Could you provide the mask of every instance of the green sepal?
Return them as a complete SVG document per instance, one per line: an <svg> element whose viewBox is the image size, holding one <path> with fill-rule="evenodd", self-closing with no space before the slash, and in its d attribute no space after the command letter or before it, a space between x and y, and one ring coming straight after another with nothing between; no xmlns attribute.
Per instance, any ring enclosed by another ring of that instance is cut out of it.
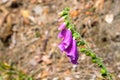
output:
<svg viewBox="0 0 120 80"><path fill-rule="evenodd" d="M63 11L59 13L60 16L64 16L68 15L68 11Z"/></svg>
<svg viewBox="0 0 120 80"><path fill-rule="evenodd" d="M90 54L92 58L93 59L97 58L96 57L95 53L90 53Z"/></svg>
<svg viewBox="0 0 120 80"><path fill-rule="evenodd" d="M106 77L108 75L106 74L102 74L103 77Z"/></svg>
<svg viewBox="0 0 120 80"><path fill-rule="evenodd" d="M71 9L68 7L67 7L63 10L68 11Z"/></svg>
<svg viewBox="0 0 120 80"><path fill-rule="evenodd" d="M97 59L92 59L93 64L94 63L97 63Z"/></svg>
<svg viewBox="0 0 120 80"><path fill-rule="evenodd" d="M65 18L63 19L66 19L70 16L67 15L62 16Z"/></svg>
<svg viewBox="0 0 120 80"><path fill-rule="evenodd" d="M73 32L73 36L75 39L79 38L79 34L75 32Z"/></svg>
<svg viewBox="0 0 120 80"><path fill-rule="evenodd" d="M84 53L87 51L86 48L81 48L80 51Z"/></svg>
<svg viewBox="0 0 120 80"><path fill-rule="evenodd" d="M77 44L79 46L81 46L85 45L85 42L83 41L78 41Z"/></svg>
<svg viewBox="0 0 120 80"><path fill-rule="evenodd" d="M107 76L107 72L106 69L102 68L101 67L100 73L101 73L103 77Z"/></svg>
<svg viewBox="0 0 120 80"><path fill-rule="evenodd" d="M99 62L98 65L100 68L103 68L103 64Z"/></svg>
<svg viewBox="0 0 120 80"><path fill-rule="evenodd" d="M102 67L100 71L102 75L103 74L107 73L107 71L103 68Z"/></svg>
<svg viewBox="0 0 120 80"><path fill-rule="evenodd" d="M90 56L90 52L86 51L85 55L86 53L86 56Z"/></svg>
<svg viewBox="0 0 120 80"><path fill-rule="evenodd" d="M68 29L70 24L68 20L66 20L65 22L66 24L66 26Z"/></svg>
<svg viewBox="0 0 120 80"><path fill-rule="evenodd" d="M68 23L67 28L68 28L72 31L72 35L74 32L72 30L73 27L69 22L68 20L69 25ZM67 21L66 20L66 22L67 22ZM74 36L73 35L73 37L74 37Z"/></svg>

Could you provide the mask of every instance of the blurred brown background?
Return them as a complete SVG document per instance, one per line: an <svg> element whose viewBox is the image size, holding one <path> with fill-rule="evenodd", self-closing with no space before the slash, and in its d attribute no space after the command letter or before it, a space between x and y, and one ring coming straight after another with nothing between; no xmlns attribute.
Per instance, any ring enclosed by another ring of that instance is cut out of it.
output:
<svg viewBox="0 0 120 80"><path fill-rule="evenodd" d="M66 7L70 7L70 14L73 20L73 23L76 24L76 30L81 33L82 37L87 41L89 42L89 44L95 53L99 56L103 58L103 62L104 62L108 70L112 73L114 80L120 80L120 0L0 0L0 62L11 64L12 63L13 64L19 69L23 71L29 75L31 75L37 80L104 80L101 76L99 72L99 68L90 61L91 59L83 54L79 52L80 56L79 59L79 63L78 65L74 65L70 63L68 58L63 54L60 51L57 46L61 40L57 39L58 29L57 29L60 23L57 21L59 17L57 13L61 11Z"/></svg>

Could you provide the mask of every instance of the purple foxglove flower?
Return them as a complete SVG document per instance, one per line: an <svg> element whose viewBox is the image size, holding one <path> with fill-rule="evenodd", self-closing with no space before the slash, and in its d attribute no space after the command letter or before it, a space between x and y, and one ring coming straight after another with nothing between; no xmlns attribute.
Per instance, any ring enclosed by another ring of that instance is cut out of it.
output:
<svg viewBox="0 0 120 80"><path fill-rule="evenodd" d="M63 23L59 26L58 30L62 30L65 29L66 25L65 21L64 23Z"/></svg>
<svg viewBox="0 0 120 80"><path fill-rule="evenodd" d="M72 39L72 42L70 46L66 49L65 50L65 51L67 55L70 59L70 61L74 64L78 64L77 59L78 61L78 57L79 55L78 54L77 47L75 39Z"/></svg>
<svg viewBox="0 0 120 80"><path fill-rule="evenodd" d="M61 31L58 36L59 38L63 38L62 42L60 43L58 47L62 50L60 51L62 51L67 48L69 48L67 47L71 44L72 38L72 34L70 30L66 29L65 29Z"/></svg>

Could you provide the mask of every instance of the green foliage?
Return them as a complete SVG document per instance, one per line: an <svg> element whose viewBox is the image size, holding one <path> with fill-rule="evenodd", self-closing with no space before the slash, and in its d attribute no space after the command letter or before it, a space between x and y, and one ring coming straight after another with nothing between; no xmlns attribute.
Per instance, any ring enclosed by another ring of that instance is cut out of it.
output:
<svg viewBox="0 0 120 80"><path fill-rule="evenodd" d="M34 80L32 77L19 70L12 64L8 65L10 64L0 62L0 80Z"/></svg>
<svg viewBox="0 0 120 80"><path fill-rule="evenodd" d="M36 37L40 37L40 33L38 32L35 33Z"/></svg>

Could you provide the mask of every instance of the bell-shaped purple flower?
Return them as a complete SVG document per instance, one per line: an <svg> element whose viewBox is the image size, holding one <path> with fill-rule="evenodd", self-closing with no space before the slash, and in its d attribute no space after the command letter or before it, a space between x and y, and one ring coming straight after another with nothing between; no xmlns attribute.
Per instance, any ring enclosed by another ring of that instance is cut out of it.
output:
<svg viewBox="0 0 120 80"><path fill-rule="evenodd" d="M78 52L75 39L72 39L72 42L70 46L66 49L65 50L66 54L70 59L70 61L74 64L78 64L77 59L78 61L78 55L79 57Z"/></svg>
<svg viewBox="0 0 120 80"><path fill-rule="evenodd" d="M61 49L59 50L66 52L66 54L70 59L70 61L74 64L78 64L77 59L78 61L78 54L77 47L75 39L72 38L72 33L69 29L65 28L66 26L67 25L63 23L62 25L61 23L61 27L60 25L59 30L61 30L59 34L58 33L58 38L62 38L62 40L60 44L57 46Z"/></svg>
<svg viewBox="0 0 120 80"><path fill-rule="evenodd" d="M59 38L63 38L62 42L60 43L58 47L62 50L60 51L63 51L68 48L68 47L71 43L72 39L72 34L70 30L66 29L65 29L61 31L58 36Z"/></svg>

